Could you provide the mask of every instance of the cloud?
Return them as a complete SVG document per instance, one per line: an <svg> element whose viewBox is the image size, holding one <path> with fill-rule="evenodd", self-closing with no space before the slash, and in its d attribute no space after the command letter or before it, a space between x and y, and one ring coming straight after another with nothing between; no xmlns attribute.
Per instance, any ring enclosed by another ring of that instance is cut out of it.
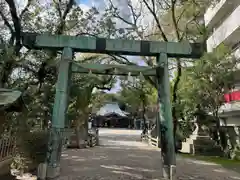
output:
<svg viewBox="0 0 240 180"><path fill-rule="evenodd" d="M15 5L18 11L18 13L22 11L23 9L27 4L27 0L15 0Z"/></svg>
<svg viewBox="0 0 240 180"><path fill-rule="evenodd" d="M145 5L144 6L141 0L130 0L131 3L133 8L134 12L139 13L141 13L141 15L138 21L138 26L147 27L149 27L149 30L152 29L153 21L153 17L149 12L149 11ZM129 0L111 0L114 6L118 8L120 16L124 18L126 20L131 22L133 21L132 14L131 10L128 5ZM89 0L91 5L96 7L101 11L103 11L110 6L109 0ZM117 18L116 23L118 25L116 26L124 28L129 26L121 20Z"/></svg>
<svg viewBox="0 0 240 180"><path fill-rule="evenodd" d="M83 3L79 4L79 5L84 12L88 11L91 7L87 4L84 4Z"/></svg>

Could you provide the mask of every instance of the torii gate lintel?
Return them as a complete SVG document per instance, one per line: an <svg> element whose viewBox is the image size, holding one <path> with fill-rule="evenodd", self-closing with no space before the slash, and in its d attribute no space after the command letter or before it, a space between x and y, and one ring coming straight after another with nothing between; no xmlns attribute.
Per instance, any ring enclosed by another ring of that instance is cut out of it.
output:
<svg viewBox="0 0 240 180"><path fill-rule="evenodd" d="M151 41L136 40L118 39L111 39L99 38L91 36L79 36L57 35L46 34L26 33L22 33L22 39L23 45L30 49L42 49L63 50L64 47L72 48L74 52L100 53L109 54L127 55L146 56L156 56L160 53L166 53L169 58L200 58L204 50L204 47L202 43L190 43L186 41L178 42Z"/></svg>

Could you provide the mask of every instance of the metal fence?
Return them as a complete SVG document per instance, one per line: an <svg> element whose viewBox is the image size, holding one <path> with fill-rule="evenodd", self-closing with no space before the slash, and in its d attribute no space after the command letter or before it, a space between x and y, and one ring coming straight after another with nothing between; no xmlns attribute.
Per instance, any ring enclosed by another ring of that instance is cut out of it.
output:
<svg viewBox="0 0 240 180"><path fill-rule="evenodd" d="M12 137L5 137L1 139L0 140L0 162L10 158L12 157L15 151L16 143L16 139Z"/></svg>

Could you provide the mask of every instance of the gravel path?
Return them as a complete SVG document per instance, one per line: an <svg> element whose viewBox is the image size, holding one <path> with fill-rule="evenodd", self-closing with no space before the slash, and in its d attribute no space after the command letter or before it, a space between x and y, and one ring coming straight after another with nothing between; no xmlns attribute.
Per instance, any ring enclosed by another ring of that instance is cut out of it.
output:
<svg viewBox="0 0 240 180"><path fill-rule="evenodd" d="M101 146L87 149L83 149L77 150L73 149L67 150L62 154L62 169L61 176L57 180L116 180L120 179L129 180L161 180L161 175L160 152L158 149L150 147L146 144L140 142L140 131L118 130L114 130L100 129L100 142ZM178 157L177 164L177 176L179 180L188 180L192 179L201 180L240 180L240 174L225 169L218 165L184 158Z"/></svg>

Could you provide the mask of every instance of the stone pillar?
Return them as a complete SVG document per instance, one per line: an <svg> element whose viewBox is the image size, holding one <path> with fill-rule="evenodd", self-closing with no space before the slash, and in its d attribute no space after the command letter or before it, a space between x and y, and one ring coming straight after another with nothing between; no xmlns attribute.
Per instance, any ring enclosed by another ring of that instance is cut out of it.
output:
<svg viewBox="0 0 240 180"><path fill-rule="evenodd" d="M51 127L49 133L48 151L47 154L47 172L46 177L49 178L55 178L59 176L60 174L60 162L62 147L63 135L63 131L65 127L66 115L67 110L68 106L69 87L69 83L71 76L70 77L71 69L71 63L73 56L73 52L71 48L64 48L62 55L62 58L59 65L58 73L58 77L56 85L56 91L53 110L53 114L52 118Z"/></svg>
<svg viewBox="0 0 240 180"><path fill-rule="evenodd" d="M157 58L157 62L159 66L157 70L158 89L159 107L159 111L158 116L161 129L160 131L161 133L161 142L163 166L163 177L166 179L171 180L175 180L176 178L176 165L175 144L173 134L173 123L172 114L171 107L172 109L170 98L170 85L169 80L168 63L168 59L167 54L163 53L161 53Z"/></svg>

